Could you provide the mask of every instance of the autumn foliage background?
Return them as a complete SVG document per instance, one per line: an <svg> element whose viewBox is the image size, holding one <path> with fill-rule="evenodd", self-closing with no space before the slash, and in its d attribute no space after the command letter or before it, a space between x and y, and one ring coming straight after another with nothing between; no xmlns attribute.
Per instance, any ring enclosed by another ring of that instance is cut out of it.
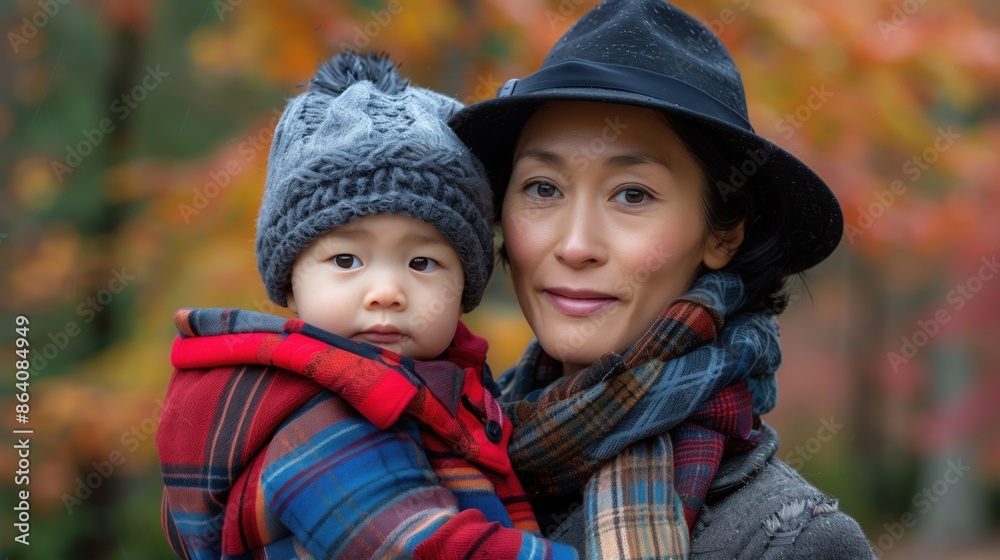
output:
<svg viewBox="0 0 1000 560"><path fill-rule="evenodd" d="M0 339L0 427L14 430L14 316L30 317L31 546L14 543L13 513L17 458L10 442L0 452L0 550L13 558L170 558L159 524L161 482L152 438L168 377L173 311L184 306L239 307L273 312L256 273L253 239L271 135L286 98L297 94L321 61L344 47L386 51L418 85L438 89L468 103L491 97L506 80L533 72L556 39L595 2L591 0L417 0L292 1L5 0L0 20L6 39L0 49L0 266L3 272ZM677 0L677 4L708 24L729 47L743 73L756 131L794 152L829 182L843 204L849 231L834 255L795 286L794 304L781 318L784 355L778 408L765 418L782 434L782 456L859 520L883 557L992 558L1000 548L1000 279L994 270L1000 238L1000 5L988 0L709 0ZM469 325L489 339L494 372L510 366L530 337L501 269Z"/></svg>

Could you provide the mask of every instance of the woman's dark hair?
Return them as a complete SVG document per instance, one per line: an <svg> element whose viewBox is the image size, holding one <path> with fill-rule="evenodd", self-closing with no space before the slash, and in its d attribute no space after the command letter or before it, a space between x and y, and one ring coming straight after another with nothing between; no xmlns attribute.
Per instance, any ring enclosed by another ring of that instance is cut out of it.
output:
<svg viewBox="0 0 1000 560"><path fill-rule="evenodd" d="M759 311L778 315L788 307L786 284L789 273L789 254L783 234L785 228L786 204L784 197L767 195L767 185L754 185L758 192L756 197L750 192L750 186L755 184L754 176L744 176L740 184L734 184L729 174L741 168L742 161L735 161L720 149L718 139L705 131L704 125L659 111L663 122L674 131L697 162L706 184L703 194L703 203L706 225L711 236L721 240L743 221L743 239L732 259L722 270L738 274L743 281L746 292L746 302L740 310ZM491 178L496 192L496 221L500 221L503 195L510 177L510 169L505 167L497 176ZM505 268L510 264L505 244L500 245L497 261Z"/></svg>
<svg viewBox="0 0 1000 560"><path fill-rule="evenodd" d="M706 184L703 196L706 224L710 234L720 241L743 221L743 239L731 260L722 270L738 274L743 281L747 295L743 310L761 311L777 315L784 311L788 305L786 282L789 275L789 256L787 243L784 239L786 204L784 197L769 195L776 185L761 185L752 174L743 175L743 160L751 160L751 154L744 152L740 161L736 161L721 150L718 138L707 133L703 124L673 116L661 111L661 118L678 136L699 165ZM757 197L750 191L751 187L757 191Z"/></svg>

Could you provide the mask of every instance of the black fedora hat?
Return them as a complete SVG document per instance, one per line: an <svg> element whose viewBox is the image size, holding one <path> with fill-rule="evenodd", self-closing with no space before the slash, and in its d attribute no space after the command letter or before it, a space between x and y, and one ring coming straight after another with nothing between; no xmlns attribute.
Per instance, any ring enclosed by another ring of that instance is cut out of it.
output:
<svg viewBox="0 0 1000 560"><path fill-rule="evenodd" d="M822 179L795 156L755 133L749 120L742 79L727 49L704 24L662 0L607 0L582 16L553 47L538 71L522 79L512 79L500 88L496 98L469 106L454 116L449 124L483 162L492 177L497 209L503 197L515 147L523 125L541 103L554 100L581 100L641 106L664 111L673 118L693 125L708 136L732 166L731 183L716 187L749 189L759 210L783 212L781 238L787 245L789 275L810 268L831 254L843 236L843 216L838 200Z"/></svg>

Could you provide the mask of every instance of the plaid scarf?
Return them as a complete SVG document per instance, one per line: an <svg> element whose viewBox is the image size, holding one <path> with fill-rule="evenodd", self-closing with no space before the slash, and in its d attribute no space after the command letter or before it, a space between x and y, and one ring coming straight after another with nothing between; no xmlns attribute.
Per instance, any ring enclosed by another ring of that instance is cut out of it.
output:
<svg viewBox="0 0 1000 560"><path fill-rule="evenodd" d="M621 356L611 352L592 365L570 376L562 377L562 364L545 353L534 339L518 364L501 378L506 411L515 427L508 452L533 501L582 491L587 529L587 558L687 558L689 534L723 455L751 449L760 438L758 415L772 409L776 400L775 373L780 363L777 323L772 316L761 313L731 313L742 305L745 291L739 277L714 271L701 277L688 293L665 306L649 330Z"/></svg>

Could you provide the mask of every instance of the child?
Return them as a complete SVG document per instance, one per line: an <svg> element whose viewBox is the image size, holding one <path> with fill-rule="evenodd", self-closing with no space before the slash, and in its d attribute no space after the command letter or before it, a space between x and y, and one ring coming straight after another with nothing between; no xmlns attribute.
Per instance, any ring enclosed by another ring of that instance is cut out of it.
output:
<svg viewBox="0 0 1000 560"><path fill-rule="evenodd" d="M180 332L170 356L174 367L157 439L164 480L163 527L174 552L183 558L576 558L575 550L543 540L505 451L511 428L485 384L491 381L485 366L486 342L461 325L458 315L477 306L492 270L492 202L483 169L444 123L462 106L450 98L409 85L386 58L347 53L322 66L307 91L289 102L275 132L257 231L258 267L271 299L298 314L297 320L241 310L180 310L174 318Z"/></svg>

